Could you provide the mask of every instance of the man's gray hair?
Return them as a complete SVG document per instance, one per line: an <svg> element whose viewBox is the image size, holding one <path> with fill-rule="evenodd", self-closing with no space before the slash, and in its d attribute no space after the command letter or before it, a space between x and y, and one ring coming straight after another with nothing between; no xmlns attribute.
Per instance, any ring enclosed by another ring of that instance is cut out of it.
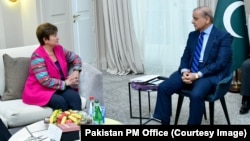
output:
<svg viewBox="0 0 250 141"><path fill-rule="evenodd" d="M192 11L201 10L203 14L202 16L204 17L204 18L208 16L210 18L211 22L212 23L214 19L212 10L208 7L206 6L201 6L196 8Z"/></svg>

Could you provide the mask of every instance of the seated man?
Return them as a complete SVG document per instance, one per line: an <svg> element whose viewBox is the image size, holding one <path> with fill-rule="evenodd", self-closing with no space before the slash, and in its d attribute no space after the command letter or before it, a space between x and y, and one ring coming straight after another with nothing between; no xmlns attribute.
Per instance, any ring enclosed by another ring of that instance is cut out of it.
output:
<svg viewBox="0 0 250 141"><path fill-rule="evenodd" d="M242 78L241 82L241 86L240 93L242 96L242 105L240 109L240 114L245 114L249 112L250 106L250 83L249 79L250 73L250 59L248 59L244 61L241 68L242 74L241 78Z"/></svg>
<svg viewBox="0 0 250 141"><path fill-rule="evenodd" d="M207 7L198 7L193 10L193 18L192 23L196 29L189 34L187 42L183 55L182 54L180 65L178 71L171 74L169 78L160 84L158 88L158 92L155 110L153 117L157 119L161 120L162 124L170 125L171 105L171 96L175 93L184 88L191 88L190 101L190 105L189 118L187 124L190 125L200 125L202 121L202 117L204 112L205 107L204 100L205 96L208 95L211 90L214 90L219 81L226 77L230 72L232 61L232 48L231 50L232 37L229 33L222 31L216 28L213 24L213 15L211 9Z"/></svg>

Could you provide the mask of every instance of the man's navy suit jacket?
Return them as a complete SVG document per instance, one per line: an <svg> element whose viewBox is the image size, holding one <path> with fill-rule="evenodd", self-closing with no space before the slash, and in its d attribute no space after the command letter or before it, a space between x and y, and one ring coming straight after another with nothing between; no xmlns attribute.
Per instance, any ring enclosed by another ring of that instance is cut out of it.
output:
<svg viewBox="0 0 250 141"><path fill-rule="evenodd" d="M206 46L203 59L203 63L201 63L199 67L199 71L203 74L203 77L214 75L217 75L219 79L222 79L231 72L232 60L232 50L231 45L233 38L229 33L223 31L218 29L214 26L213 27L209 36ZM187 69L191 68L192 60L198 40L198 39L200 32L198 31L194 31L189 34L186 47L185 48L183 55L181 58L181 62L180 64L179 71L184 68L188 68Z"/></svg>

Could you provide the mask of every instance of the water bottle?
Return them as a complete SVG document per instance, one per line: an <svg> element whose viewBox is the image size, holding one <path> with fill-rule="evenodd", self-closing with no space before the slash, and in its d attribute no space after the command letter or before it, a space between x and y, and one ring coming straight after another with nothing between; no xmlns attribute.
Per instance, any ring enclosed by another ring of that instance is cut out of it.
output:
<svg viewBox="0 0 250 141"><path fill-rule="evenodd" d="M89 109L88 114L90 119L91 118L92 119L93 118L93 114L94 110L93 111L94 105L94 96L90 96L89 99Z"/></svg>
<svg viewBox="0 0 250 141"><path fill-rule="evenodd" d="M100 105L98 100L95 100L94 105L94 111L93 120L93 124L98 125L104 124L103 123L103 119Z"/></svg>

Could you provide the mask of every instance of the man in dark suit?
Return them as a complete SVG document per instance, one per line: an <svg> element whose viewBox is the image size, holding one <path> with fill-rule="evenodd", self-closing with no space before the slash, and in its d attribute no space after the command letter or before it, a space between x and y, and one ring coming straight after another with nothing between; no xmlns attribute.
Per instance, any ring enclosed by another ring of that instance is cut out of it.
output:
<svg viewBox="0 0 250 141"><path fill-rule="evenodd" d="M204 100L205 96L212 90L214 90L219 81L229 74L231 70L232 58L232 52L231 45L233 37L228 33L220 30L216 28L213 24L213 15L211 9L207 7L198 7L193 10L193 18L192 23L195 27L195 31L190 32L184 52L181 58L179 69L175 72L170 75L168 79L163 82L159 85L155 110L153 117L157 119L161 120L162 124L170 125L171 105L171 95L184 88L191 88L189 118L187 124L190 125L200 125L202 121L202 117L204 112L205 107ZM200 43L202 47L200 54L199 52L198 70L192 70L196 47L198 43L199 36L202 31L203 33L203 39Z"/></svg>

